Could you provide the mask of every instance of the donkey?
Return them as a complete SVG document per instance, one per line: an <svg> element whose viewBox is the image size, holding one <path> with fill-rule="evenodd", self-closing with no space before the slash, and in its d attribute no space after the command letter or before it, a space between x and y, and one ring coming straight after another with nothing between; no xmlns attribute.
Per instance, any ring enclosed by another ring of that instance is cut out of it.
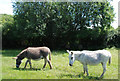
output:
<svg viewBox="0 0 120 81"><path fill-rule="evenodd" d="M19 67L21 63L21 59L22 61L25 57L26 58L28 59L25 64L24 68L26 68L28 61L31 69L32 69L31 60L31 59L36 60L40 59L38 60L43 59L44 59L45 62L43 68L45 68L47 61L50 67L50 69L52 69L51 60L51 52L49 48L47 47L29 47L25 49L21 52L15 57L12 58L15 59L16 59L16 68L20 68ZM49 60L48 57L48 53L49 55Z"/></svg>
<svg viewBox="0 0 120 81"><path fill-rule="evenodd" d="M83 51L71 51L67 50L67 51L69 54L69 65L72 66L75 60L77 60L83 64L84 73L84 75L86 71L88 77L88 74L89 76L87 65L96 65L100 63L101 63L103 68L103 72L100 77L101 79L106 71L106 66L108 59L109 61L109 65L111 62L111 53L109 51L105 50L90 51L85 50Z"/></svg>

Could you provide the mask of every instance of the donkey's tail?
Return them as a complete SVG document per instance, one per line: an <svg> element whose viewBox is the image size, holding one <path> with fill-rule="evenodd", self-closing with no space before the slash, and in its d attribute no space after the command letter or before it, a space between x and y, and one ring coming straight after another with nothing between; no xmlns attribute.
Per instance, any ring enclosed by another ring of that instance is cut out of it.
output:
<svg viewBox="0 0 120 81"><path fill-rule="evenodd" d="M51 62L51 52L49 52L49 59Z"/></svg>
<svg viewBox="0 0 120 81"><path fill-rule="evenodd" d="M111 63L111 55L109 58L109 66Z"/></svg>

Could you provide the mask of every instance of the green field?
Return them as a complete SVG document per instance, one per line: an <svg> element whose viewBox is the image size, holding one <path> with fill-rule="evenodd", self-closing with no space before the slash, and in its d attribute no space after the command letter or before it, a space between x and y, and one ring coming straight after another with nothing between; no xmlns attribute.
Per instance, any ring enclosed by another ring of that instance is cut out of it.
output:
<svg viewBox="0 0 120 81"><path fill-rule="evenodd" d="M88 66L89 76L84 75L83 72L83 68L82 64L76 61L74 63L72 67L71 67L67 64L69 63L68 54L66 51L53 51L52 54L52 62L53 68L51 71L49 68L48 63L45 69L42 69L44 62L44 60L34 61L32 59L32 65L34 69L29 69L29 63L26 69L23 69L26 59L24 59L20 67L20 69L16 69L15 64L15 60L11 58L14 57L22 50L3 50L2 53L2 79L98 79L98 78L102 73L102 65L100 64L96 66ZM112 62L110 66L107 65L107 70L103 78L104 79L118 79L118 50L114 48L110 49L106 49L111 52L112 56Z"/></svg>

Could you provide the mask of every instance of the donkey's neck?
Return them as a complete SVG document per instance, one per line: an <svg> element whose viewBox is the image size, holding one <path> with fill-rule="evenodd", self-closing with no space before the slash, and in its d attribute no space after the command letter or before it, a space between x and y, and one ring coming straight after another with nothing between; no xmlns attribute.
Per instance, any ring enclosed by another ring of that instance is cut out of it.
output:
<svg viewBox="0 0 120 81"><path fill-rule="evenodd" d="M26 57L22 54L20 54L16 57L19 57L17 58L21 60L25 58Z"/></svg>
<svg viewBox="0 0 120 81"><path fill-rule="evenodd" d="M75 56L75 60L79 60L79 59L81 56L81 54L75 54L74 58Z"/></svg>
<svg viewBox="0 0 120 81"><path fill-rule="evenodd" d="M18 59L22 59L21 60L25 58L26 56L26 50L24 50L20 53L19 54L18 56L17 54Z"/></svg>

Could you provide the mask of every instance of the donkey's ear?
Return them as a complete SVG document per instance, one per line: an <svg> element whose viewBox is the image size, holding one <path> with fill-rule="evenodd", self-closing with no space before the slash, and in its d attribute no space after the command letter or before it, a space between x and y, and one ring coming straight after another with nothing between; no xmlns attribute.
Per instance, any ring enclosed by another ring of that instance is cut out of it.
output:
<svg viewBox="0 0 120 81"><path fill-rule="evenodd" d="M17 59L19 57L14 57L11 59Z"/></svg>
<svg viewBox="0 0 120 81"><path fill-rule="evenodd" d="M73 55L73 52L71 52L71 55Z"/></svg>
<svg viewBox="0 0 120 81"><path fill-rule="evenodd" d="M71 51L67 50L65 50L69 53Z"/></svg>

